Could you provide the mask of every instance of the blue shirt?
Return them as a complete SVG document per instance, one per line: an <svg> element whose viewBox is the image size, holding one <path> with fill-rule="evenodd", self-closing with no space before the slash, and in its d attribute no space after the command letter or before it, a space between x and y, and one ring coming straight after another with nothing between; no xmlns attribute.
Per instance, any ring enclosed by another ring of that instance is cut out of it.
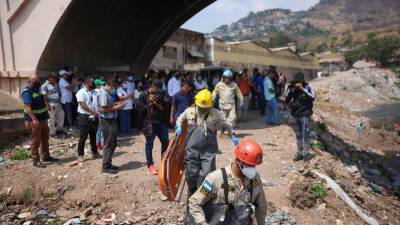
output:
<svg viewBox="0 0 400 225"><path fill-rule="evenodd" d="M264 77L260 75L260 76L257 77L255 81L255 84L262 94L264 93Z"/></svg>
<svg viewBox="0 0 400 225"><path fill-rule="evenodd" d="M268 77L267 76L264 80L264 84L263 86L265 87L264 94L266 100L268 101L274 98L275 98L274 86L271 79ZM269 90L272 89L272 91Z"/></svg>
<svg viewBox="0 0 400 225"><path fill-rule="evenodd" d="M30 105L32 104L32 97L31 93L27 92L23 92L22 94L22 98L23 104Z"/></svg>
<svg viewBox="0 0 400 225"><path fill-rule="evenodd" d="M175 119L189 107L194 103L194 97L192 93L192 92L189 91L186 95L180 91L174 95L172 99L172 106L173 104L176 108L175 114L174 115L174 119Z"/></svg>

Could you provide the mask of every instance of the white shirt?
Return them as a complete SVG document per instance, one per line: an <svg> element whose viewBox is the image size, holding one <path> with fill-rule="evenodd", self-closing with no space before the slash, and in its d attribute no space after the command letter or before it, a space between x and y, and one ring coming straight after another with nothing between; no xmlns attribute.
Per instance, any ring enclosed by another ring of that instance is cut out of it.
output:
<svg viewBox="0 0 400 225"><path fill-rule="evenodd" d="M94 109L96 108L93 101L93 97L94 91L91 91L86 88L87 87L82 87L76 94L77 101L78 103L82 102L86 104L90 109ZM78 104L78 113L81 114L89 115L92 114L86 111L86 110L82 108L80 104Z"/></svg>
<svg viewBox="0 0 400 225"><path fill-rule="evenodd" d="M128 84L128 88L127 86L128 93L130 93L134 94L135 92L135 86L134 82L127 81L129 82L127 82Z"/></svg>
<svg viewBox="0 0 400 225"><path fill-rule="evenodd" d="M60 78L59 82L59 86L61 93L61 103L63 104L67 103L71 103L72 101L73 96L72 95L72 91L66 89L67 86L70 86L70 83L64 79L62 78Z"/></svg>
<svg viewBox="0 0 400 225"><path fill-rule="evenodd" d="M180 80L176 79L176 77L172 77L168 82L168 94L169 96L173 96L180 91L180 82L181 84Z"/></svg>
<svg viewBox="0 0 400 225"><path fill-rule="evenodd" d="M208 86L206 82L204 81L202 81L198 82L197 79L194 83L196 90L208 89Z"/></svg>
<svg viewBox="0 0 400 225"><path fill-rule="evenodd" d="M124 100L125 105L123 109L124 110L129 110L133 109L133 105L132 98L127 98L129 99ZM128 95L128 90L127 92L124 88L120 87L117 89L117 93L119 97L126 96Z"/></svg>

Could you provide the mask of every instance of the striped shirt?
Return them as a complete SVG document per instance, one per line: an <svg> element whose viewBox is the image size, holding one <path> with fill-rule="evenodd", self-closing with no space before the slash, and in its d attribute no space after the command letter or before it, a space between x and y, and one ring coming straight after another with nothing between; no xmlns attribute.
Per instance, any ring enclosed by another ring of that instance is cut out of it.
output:
<svg viewBox="0 0 400 225"><path fill-rule="evenodd" d="M98 93L97 98L97 104L99 109L101 108L99 107L113 107L113 101L111 96L108 92L104 87L101 87ZM117 117L117 113L116 111L112 112L102 112L99 110L99 114L101 118L108 119L113 119Z"/></svg>

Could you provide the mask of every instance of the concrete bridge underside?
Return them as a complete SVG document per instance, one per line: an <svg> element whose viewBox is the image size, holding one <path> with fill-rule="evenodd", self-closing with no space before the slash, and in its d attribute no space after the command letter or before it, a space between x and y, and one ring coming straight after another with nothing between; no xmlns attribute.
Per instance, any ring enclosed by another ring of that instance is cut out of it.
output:
<svg viewBox="0 0 400 225"><path fill-rule="evenodd" d="M215 0L123 0L0 0L0 89L10 93L16 95L25 84L27 76L34 71L44 73L48 71L55 71L66 65L70 66L81 72L95 72L97 67L124 67L142 76L152 59L163 44L175 30L179 28L182 24Z"/></svg>
<svg viewBox="0 0 400 225"><path fill-rule="evenodd" d="M170 35L186 21L198 12L213 2L213 0L165 0L161 1L151 0L142 1L122 0L73 0L55 29L38 63L38 70L51 70L67 64L77 66L79 70L88 71L94 71L96 66L123 66L128 65L134 71L139 74L144 72L157 52Z"/></svg>

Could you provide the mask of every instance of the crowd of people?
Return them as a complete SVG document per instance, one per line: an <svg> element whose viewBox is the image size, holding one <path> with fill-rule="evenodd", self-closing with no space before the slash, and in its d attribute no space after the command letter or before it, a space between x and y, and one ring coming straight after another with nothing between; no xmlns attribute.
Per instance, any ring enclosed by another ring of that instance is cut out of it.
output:
<svg viewBox="0 0 400 225"><path fill-rule="evenodd" d="M79 79L66 68L61 70L56 74L49 74L43 84L35 73L30 77L28 85L22 93L25 112L25 124L31 135L31 146L33 166L41 169L47 166L42 162L54 162L59 160L49 155L49 137L67 133L79 134L79 142L77 148L78 163L84 163L85 145L88 136L93 159L103 158L102 172L114 174L120 169L112 163L112 157L117 145L117 136L130 136L138 129L145 137L145 152L149 174L157 174L153 159L153 151L155 136L161 141L161 155L167 150L169 139L169 129L175 129L176 136L180 136L186 131L185 171L188 188L188 224L199 224L218 223L224 217L223 224L252 224L252 216L261 224L266 214L266 203L260 177L254 168L262 162L262 148L252 140L238 140L235 131L235 123L245 121L249 110L259 110L261 115L265 117L265 126L280 126L280 108L289 108L296 122L294 126L298 149L293 161L310 160L313 156L309 150L310 119L315 93L305 81L304 76L301 72L295 74L293 81L288 82L283 74L279 74L273 65L261 73L255 67L251 76L246 68L238 74L228 69L218 76L207 77L189 72L185 73L174 71L170 73L151 71L141 80L135 80L135 75L123 76L115 76L111 79L105 79L104 75L93 76L87 73ZM226 132L231 137L236 159L229 165L216 171L216 156L218 152L217 133L219 129L222 135ZM235 193L235 199L230 197L229 192ZM40 145L42 153L40 158L39 149ZM102 157L98 150L103 150ZM182 128L185 122L187 129Z"/></svg>
<svg viewBox="0 0 400 225"><path fill-rule="evenodd" d="M292 116L297 120L295 128L299 153L293 160L307 159L313 157L308 153L310 122L309 118L312 113L312 103L315 97L313 90L304 80L304 76L301 72L295 75L294 81L288 83L284 75L278 72L273 65L261 72L255 67L251 75L247 68L238 73L226 69L220 76L209 77L191 72L173 71L167 73L163 71L159 72L151 70L139 81L132 73L122 77L114 75L112 79L105 79L105 74L94 76L88 74L78 77L66 68L61 70L56 74L49 74L42 86L39 78L35 75L31 77L29 84L22 94L25 107L27 126L32 132L32 145L33 151L37 152L38 144L42 139L44 155L46 155L48 140L45 140L48 135L54 137L60 134L71 133L80 135L77 153L79 162L84 162L84 147L88 135L93 158L100 158L99 150L103 150L103 171L114 173L118 171L117 167L111 164L112 155L117 145L117 135L124 136L132 135L136 131L141 131L146 138L145 150L149 174L156 174L152 153L155 137L162 143L161 154L166 150L168 143L168 129L179 128L178 119L183 113L195 103L195 95L203 90L209 90L212 95L213 106L219 110L219 114L225 125L219 126L222 135L227 131L236 144L237 139L234 135L233 128L236 122L246 121L249 111L260 110L260 115L265 116L265 126L280 126L280 105L287 104L292 111ZM34 166L39 167L45 167L35 155ZM43 127L43 129L32 129L32 125ZM47 124L49 131L45 132L45 124ZM37 133L42 130L43 134Z"/></svg>

